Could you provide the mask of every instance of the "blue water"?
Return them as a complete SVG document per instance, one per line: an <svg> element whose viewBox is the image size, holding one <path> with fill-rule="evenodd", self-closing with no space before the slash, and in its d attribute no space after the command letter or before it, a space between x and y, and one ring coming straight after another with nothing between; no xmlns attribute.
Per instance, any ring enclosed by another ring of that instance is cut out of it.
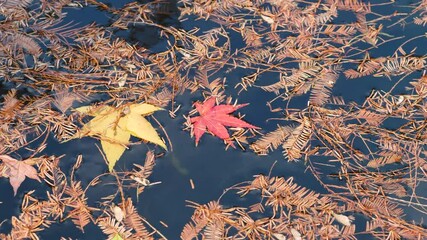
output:
<svg viewBox="0 0 427 240"><path fill-rule="evenodd" d="M166 111L158 112L154 114L164 127L173 145L173 151L166 152L165 156L159 158L149 181L162 183L147 188L141 195L138 203L134 197L134 203L141 215L169 239L177 239L184 225L189 222L193 209L187 207L186 199L203 204L218 199L225 189L239 182L251 180L254 174L268 174L273 164L277 161L272 171L273 176L293 177L296 183L320 193L326 193L309 172L305 172L306 167L302 161L289 163L285 161L280 150L266 156L258 156L252 152L231 148L227 150L221 140L208 134L203 136L197 148L188 131L183 130L184 116L188 114L194 101L203 100L202 96L185 94L176 98L176 104L182 106L175 119L171 119ZM61 144L51 139L44 153L48 155L65 155L61 161L61 167L67 174L79 154L83 154L83 164L75 174L84 187L96 176L107 171L107 167L95 145L100 145L97 140L86 138ZM251 102L249 106L238 110L245 115L245 120L252 124L259 126L266 132L274 129L282 122L273 120L266 122L267 118L280 118L283 113L271 113L265 102L275 97L274 95L255 88L237 95L232 83L246 74L244 70L240 70L226 76L230 81L227 94L238 98L240 103ZM333 95L342 96L349 101L361 102L369 95L372 89L387 89L394 83L386 78L369 77L347 81L342 75L333 89ZM1 179L0 184L2 191L0 195L0 221L19 215L21 200L25 192L36 189L40 192L39 196L43 199L43 192L48 191L48 186L41 186L36 181L26 180L20 188L17 196L13 198L13 193L7 179ZM58 239L62 237L76 239L106 239L98 227L90 223L85 229L84 234L73 226L69 220L64 223L52 225L49 230L40 233L41 239ZM117 36L128 36L155 51L162 48L166 42L159 38L157 30L140 26L135 30L118 32ZM163 151L152 145L141 144L128 149L114 168L119 169L128 169L134 163L143 164L146 151L154 149L158 154ZM108 24L109 14L97 11L93 7L85 10L69 9L67 18L83 25L95 21L101 24ZM87 193L89 206L99 207L99 198L115 191L113 186L101 183ZM407 25L402 33L401 27L392 28L388 33L394 35L404 34L409 37L419 35L420 28ZM194 26L191 22L182 24L176 22L176 15L161 20L189 30ZM307 101L307 95L292 101L294 107L305 108ZM8 219L0 228L0 232L8 233L11 223ZM391 54L380 48L373 51L373 55ZM414 44L421 54L425 54L426 46ZM224 206L232 206L236 204L225 198ZM266 75L259 81L267 84L270 76ZM395 49L399 43L391 42L388 49ZM396 90L403 92L405 84L401 84ZM104 182L115 181L111 178L104 178ZM190 179L195 183L195 189L191 188ZM239 47L241 39L237 39L235 47ZM163 226L160 221L165 222L169 227ZM129 191L130 197L136 195ZM116 204L121 200L117 197Z"/></svg>

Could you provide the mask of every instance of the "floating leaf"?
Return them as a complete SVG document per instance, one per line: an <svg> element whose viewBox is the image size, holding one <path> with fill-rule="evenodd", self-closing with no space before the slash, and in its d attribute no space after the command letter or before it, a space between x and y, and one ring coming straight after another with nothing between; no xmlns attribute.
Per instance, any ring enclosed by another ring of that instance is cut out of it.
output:
<svg viewBox="0 0 427 240"><path fill-rule="evenodd" d="M154 128L153 127L145 118L139 115L134 114L130 114L126 116L127 118L127 131L129 131L131 135L153 143L158 145L164 148L164 149L168 149L167 148L165 144L161 139Z"/></svg>
<svg viewBox="0 0 427 240"><path fill-rule="evenodd" d="M107 129L111 128L115 128L118 123L118 121L120 117L120 112L116 111L108 111L110 112L100 114L96 116L89 122L84 126L83 131L87 130L89 135L102 135L106 130Z"/></svg>
<svg viewBox="0 0 427 240"><path fill-rule="evenodd" d="M106 105L104 106L92 107L86 106L75 109L78 112L95 117L84 125L79 136L76 137L93 136L100 136L102 149L105 154L109 169L111 171L126 149L126 145L128 145L131 135L152 143L156 144L167 150L167 147L154 128L142 115L148 115L158 110L162 110L160 108L149 104L144 103L140 104L132 104L125 108L115 108Z"/></svg>
<svg viewBox="0 0 427 240"><path fill-rule="evenodd" d="M104 114L108 112L109 111L113 111L111 110L115 109L110 106L105 105L101 106L84 106L74 109L76 111L80 113L85 114L91 116L95 116L104 113Z"/></svg>
<svg viewBox="0 0 427 240"><path fill-rule="evenodd" d="M302 238L300 232L294 228L291 228L290 230L292 235L294 239L295 240L302 240Z"/></svg>
<svg viewBox="0 0 427 240"><path fill-rule="evenodd" d="M16 195L17 191L21 184L25 179L27 177L34 179L40 182L41 182L40 178L38 176L37 171L35 168L28 164L23 161L19 161L7 155L0 155L0 160L2 160L7 167L8 168L5 173L9 178L10 183L13 188L14 192L14 196Z"/></svg>
<svg viewBox="0 0 427 240"><path fill-rule="evenodd" d="M208 130L214 135L222 139L227 141L231 144L228 139L230 138L229 134L225 126L234 127L259 129L259 128L244 121L235 117L228 115L238 109L247 105L248 104L232 105L219 105L215 106L216 99L215 97L211 97L202 104L198 103L195 104L196 108L200 115L195 117L190 118L190 121L193 125L194 133L195 137L196 145L197 146L200 139L203 134Z"/></svg>
<svg viewBox="0 0 427 240"><path fill-rule="evenodd" d="M286 240L286 238L283 234L277 233L273 233L272 236L277 240Z"/></svg>
<svg viewBox="0 0 427 240"><path fill-rule="evenodd" d="M265 15L261 15L261 18L265 21L270 24L273 24L275 22L273 18L270 17Z"/></svg>
<svg viewBox="0 0 427 240"><path fill-rule="evenodd" d="M121 235L117 233L111 240L122 240L124 239L120 236Z"/></svg>
<svg viewBox="0 0 427 240"><path fill-rule="evenodd" d="M131 114L137 114L144 115L151 114L156 111L160 110L164 110L163 109L150 104L143 103L141 104L131 104L129 107L129 111L130 109Z"/></svg>
<svg viewBox="0 0 427 240"><path fill-rule="evenodd" d="M349 217L341 214L337 214L333 213L333 215L335 219L336 220L340 223L346 226L350 226L351 225L351 221Z"/></svg>
<svg viewBox="0 0 427 240"><path fill-rule="evenodd" d="M125 129L121 127L123 118L120 121L118 128L112 129L114 128L108 128L105 132L105 139L101 139L101 145L104 152L106 156L108 163L109 169L111 172L116 163L124 152L126 148L125 146L129 143L130 137L130 133L125 130ZM125 124L127 123L122 123Z"/></svg>

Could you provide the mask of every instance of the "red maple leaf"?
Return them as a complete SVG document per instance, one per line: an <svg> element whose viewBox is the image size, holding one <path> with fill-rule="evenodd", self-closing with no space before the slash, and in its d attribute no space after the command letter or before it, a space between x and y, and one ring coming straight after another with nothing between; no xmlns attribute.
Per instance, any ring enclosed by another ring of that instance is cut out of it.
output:
<svg viewBox="0 0 427 240"><path fill-rule="evenodd" d="M7 155L0 155L0 160L2 160L7 167L5 174L9 179L10 183L13 188L14 192L14 196L16 195L17 191L21 184L25 179L27 177L37 180L41 183L41 181L37 174L37 170L35 168L28 164L23 161L19 161Z"/></svg>
<svg viewBox="0 0 427 240"><path fill-rule="evenodd" d="M225 140L232 146L233 146L232 142L229 140L230 136L225 126L231 127L248 128L259 129L259 128L244 121L230 115L229 114L242 107L243 107L249 104L229 105L224 104L215 106L216 101L216 97L211 97L202 104L197 102L195 106L200 116L190 118L190 121L193 125L194 132L196 144L197 147L199 141L201 137L207 130L213 134L221 139Z"/></svg>

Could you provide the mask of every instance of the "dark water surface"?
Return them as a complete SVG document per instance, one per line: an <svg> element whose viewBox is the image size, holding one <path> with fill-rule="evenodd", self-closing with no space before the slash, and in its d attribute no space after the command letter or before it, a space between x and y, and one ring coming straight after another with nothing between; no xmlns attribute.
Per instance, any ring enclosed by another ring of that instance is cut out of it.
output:
<svg viewBox="0 0 427 240"><path fill-rule="evenodd" d="M243 181L251 180L253 175L260 174L267 175L274 162L278 161L271 172L273 176L293 177L296 183L307 188L321 193L325 192L310 173L304 173L306 167L302 161L289 163L285 161L280 151L276 151L267 156L258 156L252 152L229 148L226 152L222 141L208 134L203 136L197 148L188 131L183 131L184 115L188 114L194 101L203 99L200 95L183 94L176 99L177 104L182 104L182 108L178 111L176 119L171 119L166 111L158 112L154 114L164 127L173 145L173 151L168 151L165 156L158 159L153 173L149 179L152 183L160 180L161 184L149 187L142 193L138 202L134 198L134 204L142 215L169 239L178 239L184 225L189 222L193 209L186 207L188 200L203 204L218 198L226 188ZM107 167L96 146L99 142L93 139L85 138L61 144L51 139L45 152L46 155L66 155L61 162L62 170L69 171L79 153L83 155L83 163L76 175L84 187L97 175L107 172ZM266 132L274 129L279 122L273 121L265 122L265 119L281 117L281 113L271 113L265 102L273 98L272 94L266 93L259 89L253 89L238 96L239 103L251 102L249 106L238 110L245 115L245 120L262 128ZM333 89L333 95L343 96L347 100L361 102L369 95L372 89L387 89L394 83L386 78L374 78L370 77L347 81L342 75ZM25 192L40 188L40 184L35 181L26 180L19 189L17 196L13 198L13 192L7 179L0 179L1 192L0 197L0 221L19 215L21 200ZM40 239L59 239L61 236L74 239L107 239L93 223L86 226L84 234L73 226L70 220L60 224L54 224L46 231L39 233ZM161 49L166 42L158 38L157 30L140 26L128 32L117 32L118 36L128 36L133 41L138 41L154 50ZM142 144L132 147L124 153L115 168L122 169L135 163L142 164L148 149L161 150L151 145ZM108 24L108 14L89 8L85 10L68 9L68 19L85 24L95 21L101 24ZM114 186L101 184L88 192L89 205L97 207L99 197L105 196L114 191ZM179 23L176 14L159 20L187 29L194 27L195 23ZM404 34L409 37L421 34L418 29L411 26L404 29ZM242 70L227 76L227 79L239 79L246 73ZM306 96L292 102L299 107L305 107L307 102ZM8 219L0 228L0 232L9 232L11 223ZM403 34L401 26L386 32L395 35ZM234 97L238 97L232 83L226 92ZM425 39L423 45L418 45L418 50L426 52L426 44ZM239 203L224 201L225 205L232 206ZM195 183L195 190L191 189L190 178ZM397 45L392 42L389 49L395 50ZM391 54L378 50L378 55ZM164 227L159 221L166 223L169 227ZM417 211L412 217L418 220ZM117 5L125 1L111 2ZM396 88L403 92L404 88Z"/></svg>

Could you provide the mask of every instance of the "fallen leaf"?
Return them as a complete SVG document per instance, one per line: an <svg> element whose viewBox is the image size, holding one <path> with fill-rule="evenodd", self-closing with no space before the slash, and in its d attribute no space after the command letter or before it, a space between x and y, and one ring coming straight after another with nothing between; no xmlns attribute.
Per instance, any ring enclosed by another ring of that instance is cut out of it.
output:
<svg viewBox="0 0 427 240"><path fill-rule="evenodd" d="M85 114L91 116L95 116L100 114L104 112L105 113L113 109L111 106L106 105L103 105L99 106L84 106L74 109L76 111L80 113Z"/></svg>
<svg viewBox="0 0 427 240"><path fill-rule="evenodd" d="M136 137L140 138L146 141L151 142L160 146L165 149L167 149L166 145L165 144L161 139L154 128L153 127L145 118L140 115L136 114L132 114L132 111L131 114L127 115L127 123L126 128L128 132L132 135Z"/></svg>
<svg viewBox="0 0 427 240"><path fill-rule="evenodd" d="M111 109L111 110L104 112L102 112L94 117L94 118L83 127L82 132L85 133L87 132L88 135L103 135L103 133L107 130L111 128L116 128L116 127L121 116L121 113L115 109Z"/></svg>
<svg viewBox="0 0 427 240"><path fill-rule="evenodd" d="M286 240L286 237L282 234L278 233L274 233L272 234L275 239L278 240Z"/></svg>
<svg viewBox="0 0 427 240"><path fill-rule="evenodd" d="M340 223L346 226L351 226L351 224L352 220L347 216L341 214L337 214L333 212L334 213L332 213L335 219L336 220Z"/></svg>
<svg viewBox="0 0 427 240"><path fill-rule="evenodd" d="M2 160L7 167L8 168L6 171L6 176L10 178L9 179L10 183L13 188L14 192L14 196L16 195L17 191L21 184L25 179L27 177L37 180L41 183L41 181L37 174L37 170L33 167L31 165L27 164L23 161L19 161L7 155L0 155L0 160Z"/></svg>
<svg viewBox="0 0 427 240"><path fill-rule="evenodd" d="M78 137L92 136L96 136L100 137L102 149L108 162L109 170L111 171L126 149L126 145L130 144L130 135L134 136L146 141L158 145L167 150L167 147L154 128L154 127L143 117L163 109L150 104L143 103L139 104L131 104L125 107L115 108L106 105L95 107L86 106L75 109L77 112L95 117L83 126Z"/></svg>
<svg viewBox="0 0 427 240"><path fill-rule="evenodd" d="M294 228L291 228L290 230L292 235L294 239L295 240L301 240L302 238L300 232Z"/></svg>
<svg viewBox="0 0 427 240"><path fill-rule="evenodd" d="M265 21L270 24L273 24L275 22L274 19L266 15L261 15L261 18Z"/></svg>
<svg viewBox="0 0 427 240"><path fill-rule="evenodd" d="M199 141L203 134L207 131L211 132L213 135L228 142L233 147L233 143L229 140L230 136L225 126L231 127L248 128L259 129L259 128L233 116L228 115L238 109L247 105L247 104L232 105L228 105L224 104L215 106L216 101L216 97L212 97L208 99L202 104L195 102L195 106L200 116L190 118L190 121L193 125L193 129L195 137L196 145L197 146Z"/></svg>
<svg viewBox="0 0 427 240"><path fill-rule="evenodd" d="M123 211L120 207L116 206L114 206L112 210L113 210L114 215L115 219L119 222L123 222L122 221L124 217L125 216Z"/></svg>
<svg viewBox="0 0 427 240"><path fill-rule="evenodd" d="M123 239L118 232L117 234L116 232L115 236L110 240L123 240Z"/></svg>
<svg viewBox="0 0 427 240"><path fill-rule="evenodd" d="M107 159L108 163L109 171L112 171L116 163L124 152L126 150L126 146L129 142L131 134L126 130L125 125L127 123L122 123L124 119L123 118L119 120L119 123L116 128L109 128L105 131L104 138L101 138L101 145Z"/></svg>
<svg viewBox="0 0 427 240"><path fill-rule="evenodd" d="M163 109L150 104L143 103L141 104L133 104L129 106L129 109L131 113L135 114L146 115L151 114L156 111L160 110L164 110Z"/></svg>

